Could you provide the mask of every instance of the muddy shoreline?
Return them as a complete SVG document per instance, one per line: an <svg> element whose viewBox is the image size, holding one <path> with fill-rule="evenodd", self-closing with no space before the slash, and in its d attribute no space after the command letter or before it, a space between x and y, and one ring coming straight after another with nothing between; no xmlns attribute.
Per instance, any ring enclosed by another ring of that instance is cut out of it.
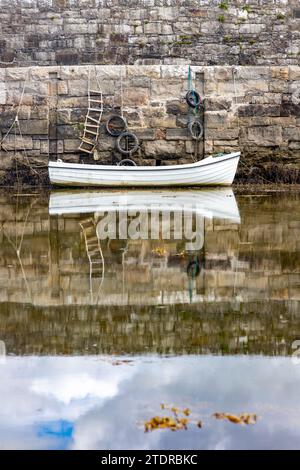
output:
<svg viewBox="0 0 300 470"><path fill-rule="evenodd" d="M273 164L268 167L253 167L247 170L243 167L239 168L234 182L233 187L236 193L241 193L248 191L255 193L258 191L300 191L300 171L297 167L280 164ZM48 175L48 170L47 166L39 167L35 167L27 165L22 161L18 161L15 166L3 173L0 178L0 188L1 192L9 188L14 191L23 191L39 189L50 190L51 186Z"/></svg>

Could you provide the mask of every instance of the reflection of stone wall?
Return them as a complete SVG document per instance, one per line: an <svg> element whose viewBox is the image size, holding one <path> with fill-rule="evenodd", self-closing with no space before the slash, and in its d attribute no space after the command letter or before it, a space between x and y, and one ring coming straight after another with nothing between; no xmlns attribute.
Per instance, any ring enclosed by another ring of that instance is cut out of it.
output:
<svg viewBox="0 0 300 470"><path fill-rule="evenodd" d="M99 305L145 305L176 304L209 302L224 302L235 299L237 305L253 301L286 300L300 301L299 246L300 233L299 196L287 198L277 196L273 199L269 197L252 198L239 197L239 205L242 221L241 225L219 220L205 221L205 238L203 259L204 268L194 283L189 281L186 270L190 258L182 253L182 244L177 242L129 241L123 271L121 250L119 244L103 245L106 269L103 285L99 297ZM47 205L33 201L29 212L29 204L14 206L1 197L0 222L2 229L0 233L0 302L32 303L36 305L85 305L91 303L89 279L89 266L79 226L80 216L56 217L49 218ZM93 302L99 285L99 278L93 278ZM19 260L13 245L17 247L24 233Z"/></svg>
<svg viewBox="0 0 300 470"><path fill-rule="evenodd" d="M212 65L219 64L297 64L300 47L299 31L300 15L298 0L250 0L246 2L239 0L222 1L218 0L122 0L29 0L23 1L1 0L0 22L2 29L1 40L0 59L6 61L15 60L17 64L26 65L30 62L43 65L95 63L108 64L133 63L176 63L187 59L196 64Z"/></svg>
<svg viewBox="0 0 300 470"><path fill-rule="evenodd" d="M252 164L248 157L253 157L255 163L279 163L283 157L285 162L299 164L299 135L300 103L299 99L300 68L295 66L277 67L237 67L235 75L232 67L199 67L193 66L194 86L204 95L204 125L205 153L242 149L242 165ZM13 132L7 137L0 152L0 182L5 176L5 171L14 168L16 154L25 164L24 147L31 164L47 163L49 155L62 157L67 161L79 161L79 138L82 134L87 106L88 78L88 66L66 67L14 68L0 69L0 132L4 135L15 119L16 107L20 101L25 80L27 80L19 117L23 138ZM123 74L124 112L130 128L140 139L140 148L134 158L141 164L154 165L158 159L163 164L193 162L195 143L187 132L188 108L184 98L188 87L188 66L154 66L146 67L138 66L98 66L90 68L93 89L98 87L95 81L95 69L100 82L104 97L105 109L98 148L101 163L117 162L121 157L115 149L115 140L106 134L104 124L115 106L118 113L120 104L120 70ZM203 147L201 142L198 151L198 157L202 155ZM84 155L84 161L88 162L91 157Z"/></svg>
<svg viewBox="0 0 300 470"><path fill-rule="evenodd" d="M1 339L5 341L8 354L70 355L75 354L91 355L96 354L148 354L152 353L169 354L242 354L289 355L293 352L291 347L294 340L299 337L300 320L299 302L272 302L245 302L238 310L235 302L210 303L205 302L195 306L185 305L181 307L167 307L163 309L152 307L140 307L137 312L136 307L86 307L66 306L58 309L54 307L24 309L21 305L2 303L0 311L0 327Z"/></svg>

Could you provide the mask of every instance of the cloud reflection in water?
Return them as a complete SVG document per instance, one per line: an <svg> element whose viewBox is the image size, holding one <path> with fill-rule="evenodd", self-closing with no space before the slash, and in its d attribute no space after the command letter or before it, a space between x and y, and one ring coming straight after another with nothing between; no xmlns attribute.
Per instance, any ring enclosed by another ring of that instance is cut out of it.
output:
<svg viewBox="0 0 300 470"><path fill-rule="evenodd" d="M300 367L294 366L289 358L248 357L244 356L229 357L197 356L161 358L151 356L135 358L132 363L113 366L107 357L9 357L1 366L0 400L2 405L0 412L0 449L17 448L130 449L207 448L211 449L248 448L298 448L300 435L300 414L299 405ZM145 434L143 430L143 421L160 413L160 403L174 404L180 407L190 406L195 417L201 417L204 423L202 430L191 424L188 431L157 431ZM261 417L255 426L246 427L215 421L210 415L216 411L236 413L249 412L257 413Z"/></svg>

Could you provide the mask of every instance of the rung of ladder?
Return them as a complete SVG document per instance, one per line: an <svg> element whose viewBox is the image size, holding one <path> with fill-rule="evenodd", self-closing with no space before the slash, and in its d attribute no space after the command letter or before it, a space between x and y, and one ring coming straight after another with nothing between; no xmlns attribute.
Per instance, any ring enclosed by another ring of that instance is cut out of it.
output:
<svg viewBox="0 0 300 470"><path fill-rule="evenodd" d="M81 220L80 224L82 225L86 225L86 224L90 225L94 225L94 220L91 218L87 218L89 219L85 219Z"/></svg>
<svg viewBox="0 0 300 470"><path fill-rule="evenodd" d="M89 139L88 139L83 136L81 138L82 144L84 141L84 143L92 145L96 145L97 141L89 141Z"/></svg>
<svg viewBox="0 0 300 470"><path fill-rule="evenodd" d="M92 98L90 98L90 101L98 103L103 104L103 100L99 100Z"/></svg>
<svg viewBox="0 0 300 470"><path fill-rule="evenodd" d="M96 144L96 142L94 141L90 141L90 140L83 137L82 136L82 140L81 138L82 142L83 142L90 145L95 146Z"/></svg>
<svg viewBox="0 0 300 470"><path fill-rule="evenodd" d="M93 134L94 135L98 136L98 132L90 131L92 130L85 129L84 132L85 133Z"/></svg>
<svg viewBox="0 0 300 470"><path fill-rule="evenodd" d="M100 124L100 120L98 118L98 120L88 115L87 114L86 119L92 120L91 121L95 122L99 125Z"/></svg>
<svg viewBox="0 0 300 470"><path fill-rule="evenodd" d="M98 247L98 243L99 241L97 237L90 237L87 241L88 245L91 246L95 246L97 244Z"/></svg>
<svg viewBox="0 0 300 470"><path fill-rule="evenodd" d="M99 125L89 124L90 123L85 123L85 127L91 127L92 128L99 129Z"/></svg>
<svg viewBox="0 0 300 470"><path fill-rule="evenodd" d="M103 110L101 108L97 108L89 107L88 109L89 113L90 111L95 112L102 113Z"/></svg>
<svg viewBox="0 0 300 470"><path fill-rule="evenodd" d="M96 246L96 244L90 245L88 246L89 250L91 253L95 253L97 250L99 253L99 247L98 242Z"/></svg>
<svg viewBox="0 0 300 470"><path fill-rule="evenodd" d="M102 94L102 92L101 91L91 90L89 91L90 95L97 94L103 95Z"/></svg>
<svg viewBox="0 0 300 470"><path fill-rule="evenodd" d="M103 264L102 260L100 261L92 261L92 264L99 264L97 265Z"/></svg>

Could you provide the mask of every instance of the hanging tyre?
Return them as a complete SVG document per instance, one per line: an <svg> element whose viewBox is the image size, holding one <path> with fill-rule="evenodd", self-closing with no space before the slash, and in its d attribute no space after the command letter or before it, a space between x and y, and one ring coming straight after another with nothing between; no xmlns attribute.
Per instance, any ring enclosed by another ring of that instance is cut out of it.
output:
<svg viewBox="0 0 300 470"><path fill-rule="evenodd" d="M188 105L193 108L198 108L201 104L201 98L199 93L195 90L191 90L187 92L186 96L186 100Z"/></svg>
<svg viewBox="0 0 300 470"><path fill-rule="evenodd" d="M121 134L126 131L127 127L127 125L126 121L122 116L118 115L111 115L108 119L106 123L106 130L108 134L114 137L118 137Z"/></svg>
<svg viewBox="0 0 300 470"><path fill-rule="evenodd" d="M203 137L203 133L204 131L202 123L198 120L192 120L188 125L188 129L191 136L194 140L199 140Z"/></svg>
<svg viewBox="0 0 300 470"><path fill-rule="evenodd" d="M134 134L130 132L123 132L123 133L119 135L116 141L116 147L119 152L124 155L130 155L134 153L138 150L139 146L139 142L137 136Z"/></svg>

